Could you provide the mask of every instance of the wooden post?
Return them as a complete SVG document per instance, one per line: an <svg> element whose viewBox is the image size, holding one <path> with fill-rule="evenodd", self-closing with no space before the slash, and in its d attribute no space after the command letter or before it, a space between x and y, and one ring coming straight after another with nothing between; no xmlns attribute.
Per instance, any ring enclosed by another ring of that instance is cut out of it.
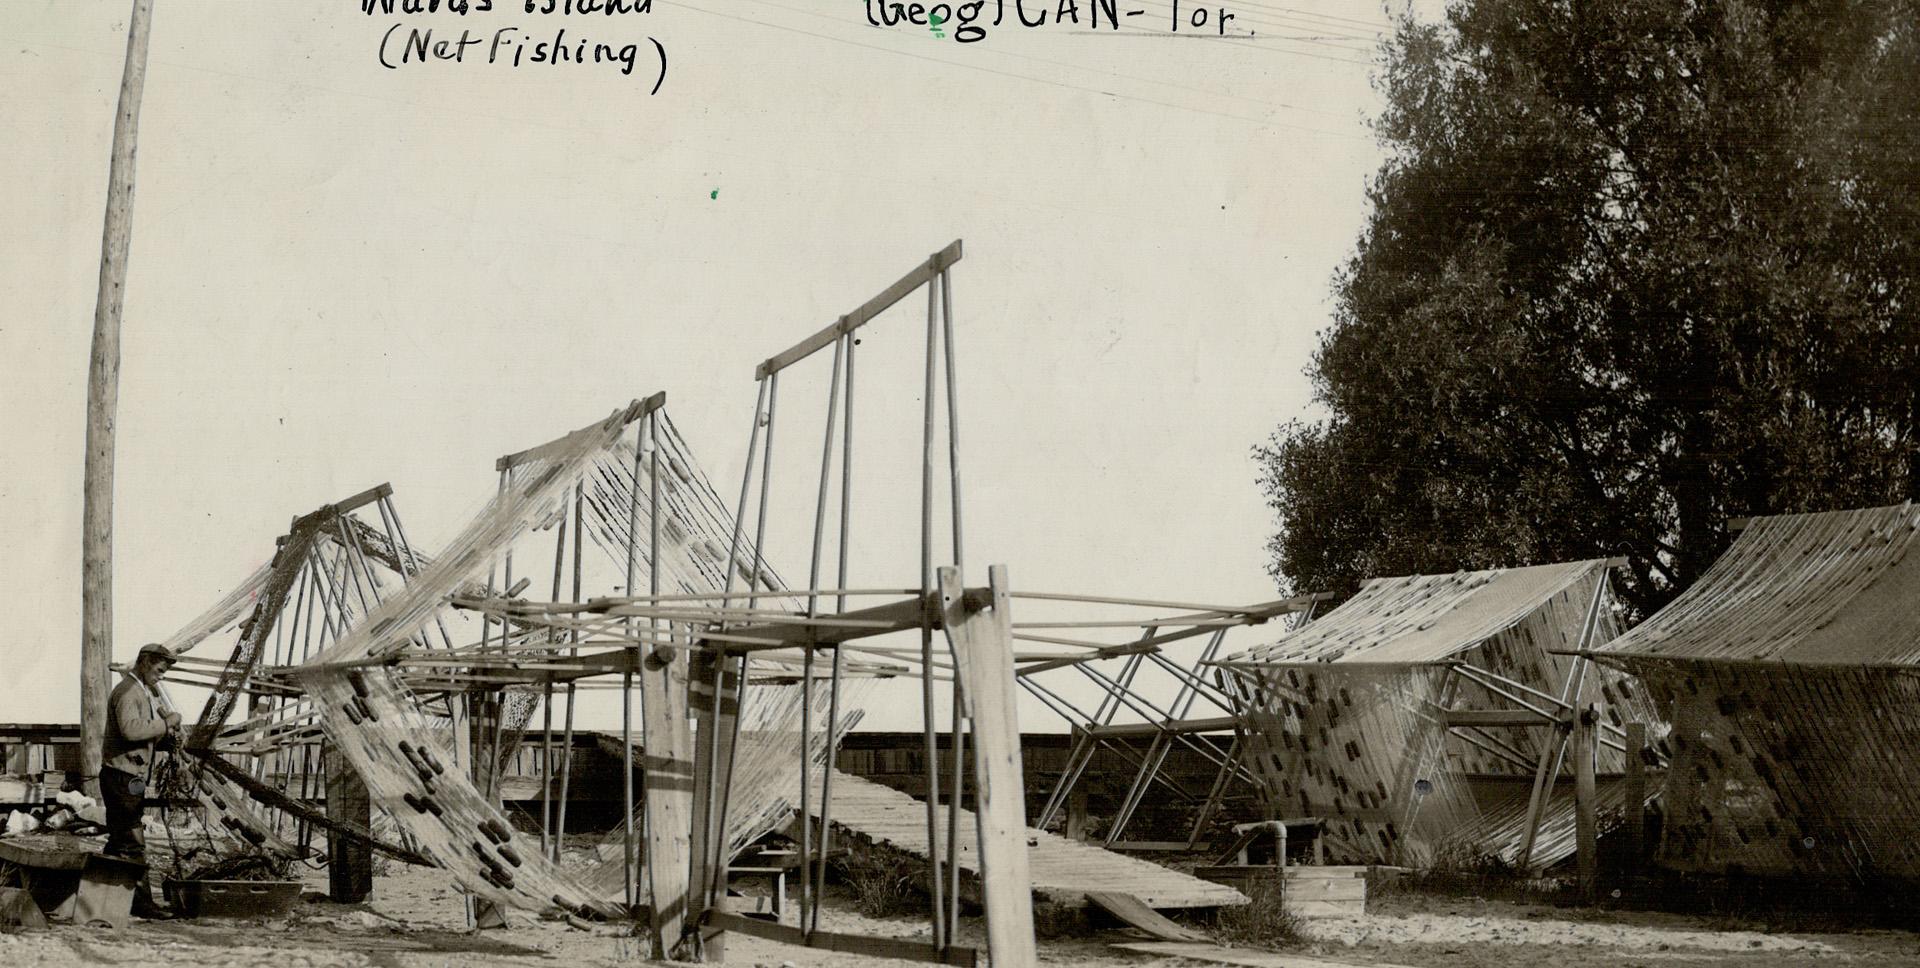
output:
<svg viewBox="0 0 1920 968"><path fill-rule="evenodd" d="M943 567L938 572L946 632L973 711L975 785L981 891L987 917L989 958L994 968L1028 968L1037 964L1019 730L1017 718L1009 593L1005 566L990 567L991 609L970 606L957 568Z"/></svg>
<svg viewBox="0 0 1920 968"><path fill-rule="evenodd" d="M653 919L654 959L665 960L679 941L686 913L695 788L693 740L688 720L688 682L686 657L665 649L648 654L641 677L644 756L645 868Z"/></svg>
<svg viewBox="0 0 1920 968"><path fill-rule="evenodd" d="M689 908L685 917L700 921L698 936L677 939L673 960L717 962L725 959L725 932L706 923L708 913L723 912L728 858L724 811L731 779L735 724L738 719L742 684L731 659L712 648L694 649L688 661L689 703L698 718L693 761L693 802L689 867Z"/></svg>
<svg viewBox="0 0 1920 968"><path fill-rule="evenodd" d="M350 904L363 902L370 896L373 886L372 849L365 842L331 833L328 840L329 898L336 903ZM348 760L329 743L324 752L326 813L329 818L353 823L363 828L372 829L371 798L367 788Z"/></svg>
<svg viewBox="0 0 1920 968"><path fill-rule="evenodd" d="M1593 705L1588 705L1580 711L1572 732L1572 755L1574 759L1575 785L1577 862L1582 893L1585 901L1591 903L1595 896L1597 867L1597 822L1594 761L1594 731L1598 717Z"/></svg>
<svg viewBox="0 0 1920 968"><path fill-rule="evenodd" d="M1630 878L1639 876L1641 859L1644 855L1645 824L1646 776L1643 752L1647 745L1647 726L1640 722L1629 722L1625 728L1625 775L1624 779L1626 860L1623 873Z"/></svg>
<svg viewBox="0 0 1920 968"><path fill-rule="evenodd" d="M114 129L90 360L84 467L84 496L82 548L82 632L81 655L82 771L89 794L99 796L98 777L102 769L112 648L112 511L121 324L130 240L138 120L146 70L152 0L134 0Z"/></svg>
<svg viewBox="0 0 1920 968"><path fill-rule="evenodd" d="M504 806L498 795L498 764L497 757L501 705L498 690L474 690L468 694L470 714L468 720L468 770L475 788L496 812ZM471 900L475 928L509 928L504 909L490 900L475 896Z"/></svg>
<svg viewBox="0 0 1920 968"><path fill-rule="evenodd" d="M1075 841L1084 841L1088 839L1087 828L1088 824L1087 795L1083 789L1075 789L1070 793L1067 808L1065 838Z"/></svg>

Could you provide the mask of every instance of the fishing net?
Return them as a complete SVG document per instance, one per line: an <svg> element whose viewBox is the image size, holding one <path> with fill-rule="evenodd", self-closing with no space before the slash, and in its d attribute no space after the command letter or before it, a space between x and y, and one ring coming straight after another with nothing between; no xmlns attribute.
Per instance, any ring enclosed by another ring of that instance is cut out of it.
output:
<svg viewBox="0 0 1920 968"><path fill-rule="evenodd" d="M728 561L733 561L733 588L775 593L788 588L775 569L756 553L750 536L735 537L735 521L672 421L662 414L657 438L660 512L657 562L653 557L653 452L641 453L624 437L591 459L577 490L579 526L598 553L595 561L582 563L584 589L623 589L630 545L642 577L657 573L660 593L698 595L722 591L728 584ZM859 720L872 678L846 677L840 689L840 726L830 732L827 727L832 705L824 655L817 656L811 715L804 712L807 691L793 681L792 665L806 662L798 650L778 650L754 665L782 664L778 672L751 668L741 703L740 735L728 805L727 848L732 854L787 822L799 804L801 727L810 723L813 796L818 796L829 748ZM621 831L615 829L593 854L599 861L587 875L606 897L624 891L620 849ZM753 608L803 614L807 603L797 595L763 595L752 600ZM524 729L538 700L528 689L530 702L503 713L508 729ZM544 472L554 460L550 457L514 465L509 482ZM556 507L540 525L545 528L569 527L565 508ZM688 614L698 614L703 606L690 603ZM516 719L507 717L518 709L527 710Z"/></svg>

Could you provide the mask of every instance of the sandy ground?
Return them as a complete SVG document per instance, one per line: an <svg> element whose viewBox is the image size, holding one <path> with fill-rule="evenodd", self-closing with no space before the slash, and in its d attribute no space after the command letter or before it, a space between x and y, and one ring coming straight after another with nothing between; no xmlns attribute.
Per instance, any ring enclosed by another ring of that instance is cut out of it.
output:
<svg viewBox="0 0 1920 968"><path fill-rule="evenodd" d="M1580 910L1468 898L1444 898L1403 894L1370 901L1366 917L1317 919L1308 922L1309 943L1299 951L1355 963L1384 962L1427 968L1679 968L1694 965L1729 965L1747 968L1797 968L1801 966L1920 966L1920 933L1874 930L1839 933L1775 933L1756 925L1736 929L1709 918L1642 911Z"/></svg>
<svg viewBox="0 0 1920 968"><path fill-rule="evenodd" d="M638 965L645 962L640 942L582 932L561 923L517 919L512 929L466 932L460 896L432 871L409 869L378 879L374 901L353 907L308 901L285 919L137 922L121 931L69 926L0 938L0 966L185 966L303 968L480 968L484 966ZM1763 968L1920 965L1920 934L1879 931L1838 934L1781 934L1719 929L1702 919L1637 912L1583 912L1479 900L1400 895L1379 900L1366 918L1316 919L1297 954L1353 964L1395 964L1426 968L1627 968L1671 968L1721 964ZM1042 963L1100 968L1191 968L1197 963L1113 950L1108 943L1135 939L1117 930L1090 938L1042 943ZM794 947L735 934L729 938L729 964L884 968L912 964ZM824 913L823 929L924 938L926 929L911 919L875 920L840 907ZM968 921L961 941L983 946L982 924ZM324 873L311 876L311 889L324 890Z"/></svg>

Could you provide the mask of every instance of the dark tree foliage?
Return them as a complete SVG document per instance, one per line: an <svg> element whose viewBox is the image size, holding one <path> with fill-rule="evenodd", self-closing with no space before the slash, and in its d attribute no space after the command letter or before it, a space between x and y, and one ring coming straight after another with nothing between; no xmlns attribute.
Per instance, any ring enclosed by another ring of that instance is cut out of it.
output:
<svg viewBox="0 0 1920 968"><path fill-rule="evenodd" d="M1403 21L1387 46L1382 83L1390 105L1376 127L1391 157L1370 184L1371 217L1354 256L1336 279L1337 313L1310 371L1328 420L1284 425L1256 452L1279 529L1271 544L1275 577L1292 589L1350 591L1363 577L1627 555L1630 572L1618 586L1631 610L1645 615L1685 587L1726 547L1731 517L1882 504L1920 496L1920 307L1920 4L1733 0L1460 0L1441 25Z"/></svg>

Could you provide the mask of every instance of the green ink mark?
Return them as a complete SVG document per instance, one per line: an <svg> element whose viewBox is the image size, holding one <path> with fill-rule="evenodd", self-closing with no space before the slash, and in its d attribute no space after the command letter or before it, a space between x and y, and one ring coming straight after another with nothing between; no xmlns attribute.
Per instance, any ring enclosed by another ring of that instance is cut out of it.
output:
<svg viewBox="0 0 1920 968"><path fill-rule="evenodd" d="M710 193L710 199L717 200L718 192L717 188Z"/></svg>
<svg viewBox="0 0 1920 968"><path fill-rule="evenodd" d="M945 36L940 29L940 25L944 22L942 17L938 13L929 14L929 22L931 31L936 38L944 38Z"/></svg>

